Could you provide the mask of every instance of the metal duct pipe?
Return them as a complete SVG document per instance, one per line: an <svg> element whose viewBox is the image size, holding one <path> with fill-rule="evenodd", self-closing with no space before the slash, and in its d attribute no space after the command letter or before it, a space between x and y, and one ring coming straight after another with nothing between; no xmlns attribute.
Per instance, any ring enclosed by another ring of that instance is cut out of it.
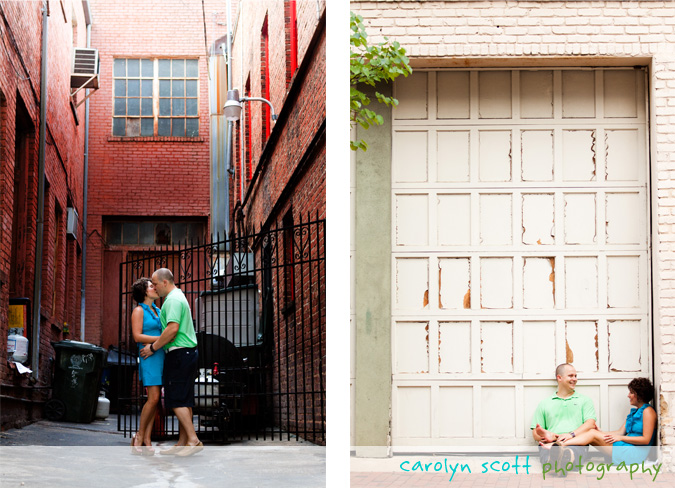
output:
<svg viewBox="0 0 675 488"><path fill-rule="evenodd" d="M48 20L48 4L43 0L42 14L43 20L42 24L40 90L40 114L39 137L37 206L35 268L35 274L33 295L32 334L31 338L32 342L32 376L35 380L39 380L40 313L42 278L43 243L44 237L44 203L45 169L46 123L47 95L47 84Z"/></svg>
<svg viewBox="0 0 675 488"><path fill-rule="evenodd" d="M86 97L85 104L84 146L83 202L83 220L82 243L81 286L81 305L80 328L80 341L85 341L85 324L86 286L86 268L87 226L88 178L88 149L89 127L89 99ZM91 14L89 2L85 0L83 6L85 17L87 33L87 47L91 48ZM85 96L89 95L89 89L86 89Z"/></svg>
<svg viewBox="0 0 675 488"><path fill-rule="evenodd" d="M231 58L232 54L232 40L231 17L231 1L227 0L226 4L227 8L227 89L228 91L233 89L232 84L232 62ZM233 133L233 122L228 120L227 122L226 135L226 149L225 154L227 171L231 176L233 173L231 165L232 157L232 149L233 143L232 139ZM228 229L224 229L224 236L227 237ZM224 211L229 212L229 207Z"/></svg>

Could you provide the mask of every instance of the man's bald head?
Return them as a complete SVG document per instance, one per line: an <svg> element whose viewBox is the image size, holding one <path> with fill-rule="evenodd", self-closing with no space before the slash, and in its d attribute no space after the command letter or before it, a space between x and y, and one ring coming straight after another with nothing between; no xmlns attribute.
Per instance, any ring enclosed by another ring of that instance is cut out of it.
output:
<svg viewBox="0 0 675 488"><path fill-rule="evenodd" d="M173 274L169 269L165 268L160 268L153 273L152 278L152 282L156 291L160 297L165 297L175 288Z"/></svg>
<svg viewBox="0 0 675 488"><path fill-rule="evenodd" d="M568 363L564 363L559 365L558 365L555 372L556 376L562 376L564 375L567 368L568 367L573 367L572 364Z"/></svg>
<svg viewBox="0 0 675 488"><path fill-rule="evenodd" d="M153 277L156 277L158 280L163 281L168 281L172 284L174 284L174 278L172 272L167 268L160 268L153 273Z"/></svg>

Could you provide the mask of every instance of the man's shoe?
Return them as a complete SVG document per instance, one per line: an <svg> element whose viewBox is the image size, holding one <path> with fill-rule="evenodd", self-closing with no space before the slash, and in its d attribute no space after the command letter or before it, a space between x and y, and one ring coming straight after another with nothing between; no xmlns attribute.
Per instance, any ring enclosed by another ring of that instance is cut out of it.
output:
<svg viewBox="0 0 675 488"><path fill-rule="evenodd" d="M574 455L573 451L569 448L568 447L564 447L563 446L562 451L560 458L560 465L561 469L566 467L568 463L573 463L574 459ZM564 472L565 474L562 476L566 476L567 471L566 468Z"/></svg>
<svg viewBox="0 0 675 488"><path fill-rule="evenodd" d="M555 472L554 476L565 477L567 476L566 466L569 462L573 462L573 451L567 447L565 447L560 443L557 440L551 450L551 458L549 462L553 465ZM562 471L558 471L559 468Z"/></svg>
<svg viewBox="0 0 675 488"><path fill-rule="evenodd" d="M201 441L194 446L190 446L190 445L182 447L180 451L175 453L175 456L184 457L191 456L200 452L204 449L203 443Z"/></svg>
<svg viewBox="0 0 675 488"><path fill-rule="evenodd" d="M159 454L162 455L175 455L182 450L185 446L180 446L176 445L168 449L160 450Z"/></svg>

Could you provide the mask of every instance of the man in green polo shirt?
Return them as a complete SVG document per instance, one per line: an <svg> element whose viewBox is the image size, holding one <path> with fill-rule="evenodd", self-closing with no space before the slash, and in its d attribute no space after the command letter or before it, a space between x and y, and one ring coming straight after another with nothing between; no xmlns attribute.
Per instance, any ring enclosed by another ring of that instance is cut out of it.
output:
<svg viewBox="0 0 675 488"><path fill-rule="evenodd" d="M152 281L155 289L160 297L166 297L161 309L160 316L162 332L155 342L147 345L139 352L143 358L151 355L162 346L166 352L163 371L164 403L167 408L172 408L179 422L179 440L175 446L159 453L180 456L190 456L202 450L203 446L196 434L193 423L192 407L194 406L194 383L198 373L198 360L197 341L189 304L182 291L175 286L172 272L164 267L152 273Z"/></svg>
<svg viewBox="0 0 675 488"><path fill-rule="evenodd" d="M541 401L536 409L531 423L531 427L534 440L542 447L540 451L543 463L548 461L551 452L550 447L553 442L566 440L586 431L596 428L596 415L593 401L588 397L574 391L577 381L577 371L570 363L563 363L556 368L556 378L558 386L555 394ZM587 450L587 446L573 446L577 449L573 453L575 457Z"/></svg>

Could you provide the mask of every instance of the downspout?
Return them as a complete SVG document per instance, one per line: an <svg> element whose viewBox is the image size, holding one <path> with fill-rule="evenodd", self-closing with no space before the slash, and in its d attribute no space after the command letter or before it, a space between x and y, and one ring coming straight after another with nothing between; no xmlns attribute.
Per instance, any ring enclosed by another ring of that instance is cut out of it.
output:
<svg viewBox="0 0 675 488"><path fill-rule="evenodd" d="M227 56L226 61L227 69L227 89L228 91L233 89L232 82L232 40L231 17L231 0L227 0L226 4L227 12ZM228 174L232 175L234 172L231 165L232 159L232 151L233 143L232 139L233 135L233 122L228 120L227 122L226 135L226 140L225 161ZM228 236L229 229L224 229L223 235L226 240ZM229 212L229 204L225 211L225 213Z"/></svg>
<svg viewBox="0 0 675 488"><path fill-rule="evenodd" d="M245 162L247 157L251 157L247 152L249 148L245 145L245 137L246 117L248 117L247 111L242 111L242 115L240 119L240 126L243 130L240 130L240 142L239 187L240 202L243 195L244 181L246 173ZM246 44L243 40L241 43L240 56L240 83L242 95L243 96L247 95L244 91L244 52ZM242 21L244 15L243 10L246 3L242 0L240 7L240 21Z"/></svg>
<svg viewBox="0 0 675 488"><path fill-rule="evenodd" d="M248 112L242 110L242 116L240 120L240 126L242 129L239 134L240 150L239 158L240 162L240 174L245 175L244 167L246 158L248 155L248 148L245 143L245 137L246 117L248 117ZM242 41L241 43L240 56L240 81L242 96L247 95L244 91L244 52L246 47L246 43ZM246 2L242 0L239 7L239 17L238 21L243 24L244 12L244 7L246 6ZM244 191L240 189L240 198ZM242 185L241 180L239 185Z"/></svg>
<svg viewBox="0 0 675 488"><path fill-rule="evenodd" d="M40 114L39 137L37 205L36 238L34 293L33 294L33 311L32 316L33 320L31 337L32 343L32 359L31 363L32 371L32 378L37 381L39 377L39 369L41 302L42 271L44 229L44 203L45 169L46 123L47 95L47 63L48 41L48 4L43 0L42 15L42 38L40 84Z"/></svg>
<svg viewBox="0 0 675 488"><path fill-rule="evenodd" d="M82 243L81 286L81 304L80 327L80 341L85 341L85 323L86 273L87 239L88 177L88 150L89 128L89 99L86 97L85 104L84 145L84 163L83 186L83 220ZM87 48L91 48L91 12L89 2L85 0L83 4L87 33ZM88 97L90 90L87 88L85 96Z"/></svg>

